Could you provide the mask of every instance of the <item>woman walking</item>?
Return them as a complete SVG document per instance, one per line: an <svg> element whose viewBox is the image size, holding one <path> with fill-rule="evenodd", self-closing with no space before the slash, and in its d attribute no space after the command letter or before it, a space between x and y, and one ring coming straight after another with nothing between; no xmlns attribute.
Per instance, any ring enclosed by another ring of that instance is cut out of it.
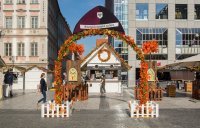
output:
<svg viewBox="0 0 200 128"><path fill-rule="evenodd" d="M38 108L39 103L43 101L44 104L46 101L46 96L47 86L46 82L44 78L45 78L45 73L42 73L40 79L41 77L40 84L40 92L42 93L43 97L44 98L42 98L38 101L37 106Z"/></svg>

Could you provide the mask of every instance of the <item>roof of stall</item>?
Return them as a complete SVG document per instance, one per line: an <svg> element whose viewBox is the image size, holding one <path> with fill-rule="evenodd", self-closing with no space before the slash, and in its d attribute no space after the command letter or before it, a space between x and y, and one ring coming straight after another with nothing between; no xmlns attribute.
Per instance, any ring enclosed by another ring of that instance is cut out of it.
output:
<svg viewBox="0 0 200 128"><path fill-rule="evenodd" d="M131 69L133 67L129 65L124 61L124 59L120 57L120 56L114 49L114 48L107 43L102 43L102 44L93 49L88 55L84 57L84 58L81 62L82 67L85 67L87 64L88 58L95 52L97 53L94 55L98 54L98 50L99 52L104 46L108 48L109 50L110 51L119 59L122 66L122 69L127 70Z"/></svg>

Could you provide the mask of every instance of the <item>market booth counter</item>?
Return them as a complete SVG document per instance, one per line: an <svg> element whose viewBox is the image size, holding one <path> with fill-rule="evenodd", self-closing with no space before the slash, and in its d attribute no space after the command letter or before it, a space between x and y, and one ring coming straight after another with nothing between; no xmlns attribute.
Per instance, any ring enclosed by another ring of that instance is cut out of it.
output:
<svg viewBox="0 0 200 128"><path fill-rule="evenodd" d="M122 74L123 72L127 72L131 67L126 63L110 45L106 43L102 43L101 45L97 47L90 53L84 58L81 64L81 70L85 77L89 78L86 80L89 87L88 88L89 93L100 93L101 79L102 76L105 76L105 87L106 93L121 93L122 91L122 85L121 80Z"/></svg>
<svg viewBox="0 0 200 128"><path fill-rule="evenodd" d="M176 86L174 85L168 85L167 88L166 92L167 90L167 96L170 97L175 97L176 95Z"/></svg>
<svg viewBox="0 0 200 128"><path fill-rule="evenodd" d="M105 75L105 86L106 92L112 93L117 92L115 93L119 93L123 92L120 90L122 90L122 86L120 78L118 76L117 70L113 71L114 70L105 70L106 74ZM87 81L89 86L89 92L94 93L99 93L100 91L101 81L100 77L104 74L102 69L101 72L102 73L91 74L90 80ZM113 75L114 71L115 72L116 72L114 77ZM91 70L92 73L95 70ZM110 75L109 73L110 71ZM98 71L99 73L99 70Z"/></svg>
<svg viewBox="0 0 200 128"><path fill-rule="evenodd" d="M192 88L193 84L192 82L186 82L184 86L185 90L185 92L192 92Z"/></svg>

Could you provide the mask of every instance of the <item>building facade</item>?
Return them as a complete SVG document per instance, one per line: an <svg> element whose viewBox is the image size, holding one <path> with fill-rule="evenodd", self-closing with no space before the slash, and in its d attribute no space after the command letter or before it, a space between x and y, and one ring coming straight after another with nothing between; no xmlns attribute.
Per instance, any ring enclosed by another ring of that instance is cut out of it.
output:
<svg viewBox="0 0 200 128"><path fill-rule="evenodd" d="M111 1L107 0L106 5L109 9L109 6L114 6L110 9L114 9L114 15L122 11L118 7L118 5L124 5L125 2L128 6L128 19L127 17L128 23L128 35L132 36L135 40L138 46L141 47L143 42L154 39L158 40L159 46L159 52L151 56L146 56L146 59L156 60L159 66L165 65L169 63L178 62L178 61L192 56L200 53L200 0L126 0L115 0ZM128 62L133 68L129 71L128 76L129 86L134 86L136 81L139 77L139 72L140 62L137 57L136 53L130 48L128 50ZM122 10L126 12L123 8Z"/></svg>
<svg viewBox="0 0 200 128"><path fill-rule="evenodd" d="M0 54L7 65L13 65L22 67L26 68L34 65L45 68L49 70L53 71L54 67L54 60L56 60L58 51L60 47L66 38L72 34L67 23L61 13L57 0L0 0L0 28L1 32L0 47ZM52 81L52 75L47 78L50 84Z"/></svg>

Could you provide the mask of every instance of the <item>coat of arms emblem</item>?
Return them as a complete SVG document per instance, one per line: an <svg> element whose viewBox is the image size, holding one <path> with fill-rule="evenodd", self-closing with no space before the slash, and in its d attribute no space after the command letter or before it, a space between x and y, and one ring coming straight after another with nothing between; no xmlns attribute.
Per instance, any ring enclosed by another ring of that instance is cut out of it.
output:
<svg viewBox="0 0 200 128"><path fill-rule="evenodd" d="M100 20L103 16L103 12L97 12L97 16Z"/></svg>

